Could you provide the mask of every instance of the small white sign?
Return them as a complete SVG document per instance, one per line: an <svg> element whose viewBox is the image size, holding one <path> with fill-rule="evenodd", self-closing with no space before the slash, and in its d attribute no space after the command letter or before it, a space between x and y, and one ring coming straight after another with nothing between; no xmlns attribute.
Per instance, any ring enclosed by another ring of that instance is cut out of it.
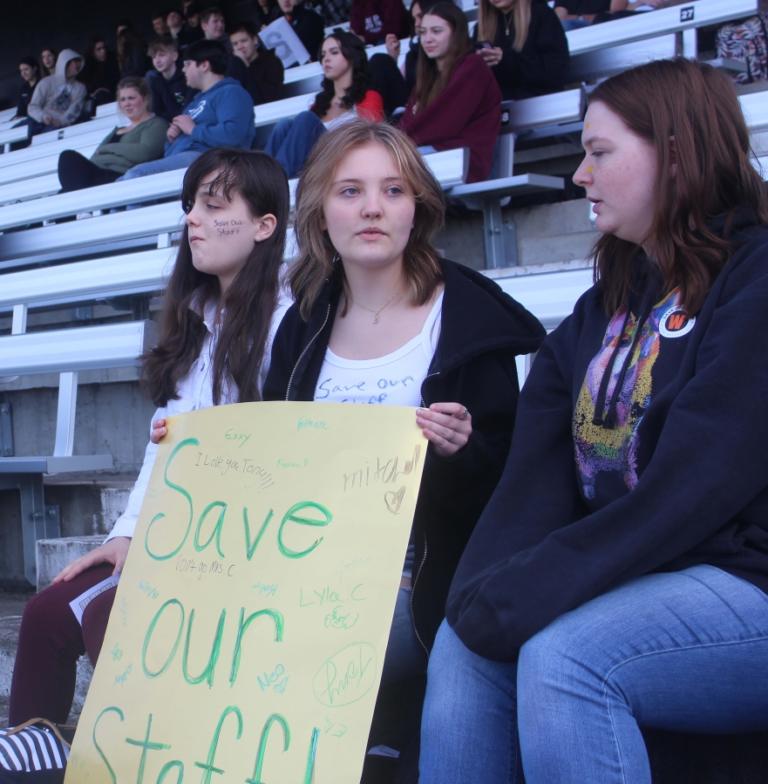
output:
<svg viewBox="0 0 768 784"><path fill-rule="evenodd" d="M280 17L260 31L259 36L266 48L272 49L282 62L285 68L298 64L304 64L310 60L310 55L284 16Z"/></svg>

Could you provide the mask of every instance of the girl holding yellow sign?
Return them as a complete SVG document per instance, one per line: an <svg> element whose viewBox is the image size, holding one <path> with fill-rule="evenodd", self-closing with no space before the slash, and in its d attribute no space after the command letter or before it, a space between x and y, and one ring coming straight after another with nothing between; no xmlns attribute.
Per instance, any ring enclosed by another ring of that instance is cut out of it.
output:
<svg viewBox="0 0 768 784"><path fill-rule="evenodd" d="M159 408L153 420L222 403L260 400L274 333L290 302L280 280L289 210L288 183L280 166L265 153L220 149L205 153L189 167L183 182L182 203L187 216L174 268L165 295L159 343L144 357L143 374L152 399ZM74 693L76 660L86 651L94 664L101 647L115 591L114 586L93 597L83 610L80 624L68 604L123 568L155 458L157 445L150 443L127 507L103 545L68 565L49 587L29 601L23 616L10 696L9 719L12 726L37 716L63 723L68 717Z"/></svg>
<svg viewBox="0 0 768 784"><path fill-rule="evenodd" d="M311 155L297 189L296 229L300 252L290 278L295 301L277 333L264 398L415 406L417 423L430 443L382 678L383 686L424 675L428 653L444 611L444 603L451 577L475 522L499 478L509 446L518 394L515 356L536 351L545 331L535 318L482 274L440 258L430 242L444 218L442 191L407 135L389 126L355 121L321 137Z"/></svg>

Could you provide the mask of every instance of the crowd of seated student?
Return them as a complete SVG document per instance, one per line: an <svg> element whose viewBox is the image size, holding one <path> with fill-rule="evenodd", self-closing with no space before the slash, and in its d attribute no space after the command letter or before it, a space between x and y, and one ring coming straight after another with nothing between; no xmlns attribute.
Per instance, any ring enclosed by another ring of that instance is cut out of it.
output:
<svg viewBox="0 0 768 784"><path fill-rule="evenodd" d="M132 167L119 179L129 179L186 167L203 152L214 147L250 148L255 134L252 99L240 83L226 75L227 53L222 42L201 40L185 48L183 69L187 87L198 92L182 111L172 118L168 132L163 158Z"/></svg>
<svg viewBox="0 0 768 784"><path fill-rule="evenodd" d="M80 119L87 93L84 84L77 79L83 64L82 56L74 50L64 48L57 57L54 74L43 78L37 83L27 107L27 122L32 135L70 125Z"/></svg>
<svg viewBox="0 0 768 784"><path fill-rule="evenodd" d="M423 26L425 3L415 0L410 9L414 33L426 31L425 39L413 38L401 74L396 65L400 39L407 31L407 14L399 0L393 0L392 6L353 1L349 6L352 31L326 40L323 87L309 111L276 126L265 148L277 157L291 177L297 174L317 138L327 129L356 114L378 120L405 105L401 126L422 148L446 149L465 146L470 149L469 182L488 177L499 126L501 97L530 95L562 88L568 56L566 39L554 13L544 4L528 0L481 0L477 54L472 53L465 15L449 1L441 3L427 15L431 25ZM190 59L182 70L178 44L185 27L224 48L226 82L216 93L239 82L251 96L249 103L238 93L240 123L257 104L281 97L285 69L273 51L260 46L256 26L244 21L230 26L228 37L225 16L217 5L199 11L194 4L185 2L186 21L179 11L170 11L163 16L168 35L154 39L146 50L129 19L117 25L117 63L122 73L139 69L148 81L154 113L170 124L164 160L144 163L124 173L127 178L186 165L197 154L212 145L192 136L191 101L198 86L200 60ZM313 38L323 27L323 19L313 9L294 0L277 0L277 5L258 2L250 4L252 14L264 14L264 21L285 16L314 57ZM92 64L86 73L93 87L103 93L110 58L104 39L94 40ZM364 40L388 42L388 54L376 54L369 63L362 44ZM242 132L224 142L236 146L244 144ZM208 75L221 76L208 60ZM152 18L160 30L160 13ZM148 55L154 68L145 68Z"/></svg>

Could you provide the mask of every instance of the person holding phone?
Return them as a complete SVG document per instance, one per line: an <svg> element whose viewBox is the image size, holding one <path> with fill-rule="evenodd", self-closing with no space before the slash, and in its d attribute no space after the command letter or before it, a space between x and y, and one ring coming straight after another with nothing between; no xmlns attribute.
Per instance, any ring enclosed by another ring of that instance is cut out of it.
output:
<svg viewBox="0 0 768 784"><path fill-rule="evenodd" d="M478 54L492 70L505 99L519 99L561 90L565 85L569 63L568 43L559 19L546 3L535 0L479 0L478 21L475 32Z"/></svg>

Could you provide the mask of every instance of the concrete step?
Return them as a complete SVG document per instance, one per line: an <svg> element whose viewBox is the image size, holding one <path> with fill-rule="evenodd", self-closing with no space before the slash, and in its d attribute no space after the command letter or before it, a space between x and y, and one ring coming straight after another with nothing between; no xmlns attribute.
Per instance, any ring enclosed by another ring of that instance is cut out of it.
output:
<svg viewBox="0 0 768 784"><path fill-rule="evenodd" d="M98 519L98 525L92 526L98 533L62 537L54 539L38 540L37 545L37 591L44 589L65 566L101 544L105 533L111 530L115 522L126 506L131 487L128 483L117 487L101 487L100 492L100 501L101 511L95 515Z"/></svg>
<svg viewBox="0 0 768 784"><path fill-rule="evenodd" d="M24 606L33 594L0 594L0 728L8 725L8 701L18 641L18 633ZM92 666L85 655L78 662L75 696L69 722L75 722L81 713L87 690L92 674Z"/></svg>
<svg viewBox="0 0 768 784"><path fill-rule="evenodd" d="M56 575L68 564L99 546L104 540L104 535L100 535L65 537L50 539L41 539L37 541L37 590L39 591L48 586Z"/></svg>

